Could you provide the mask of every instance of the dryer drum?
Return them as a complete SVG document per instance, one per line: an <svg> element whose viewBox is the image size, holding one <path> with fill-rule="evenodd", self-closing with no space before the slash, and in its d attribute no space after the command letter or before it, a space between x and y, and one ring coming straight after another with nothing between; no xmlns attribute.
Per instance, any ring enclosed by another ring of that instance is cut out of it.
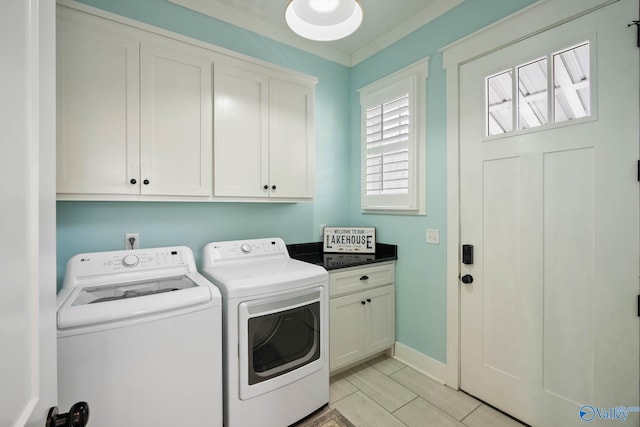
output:
<svg viewBox="0 0 640 427"><path fill-rule="evenodd" d="M249 319L250 343L249 342L250 384L254 384L290 371L318 359L320 355L320 332L318 316L320 303L316 302L310 305Z"/></svg>

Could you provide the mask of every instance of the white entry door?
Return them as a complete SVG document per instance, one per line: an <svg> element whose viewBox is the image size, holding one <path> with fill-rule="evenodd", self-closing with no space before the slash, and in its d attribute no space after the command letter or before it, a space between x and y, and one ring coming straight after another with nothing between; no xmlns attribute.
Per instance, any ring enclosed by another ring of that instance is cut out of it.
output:
<svg viewBox="0 0 640 427"><path fill-rule="evenodd" d="M0 211L0 283L2 290L0 301L0 427L44 427L49 407L56 405L55 208L55 0L2 0L0 7L0 62L2 69L0 83L0 149L0 197L2 204Z"/></svg>
<svg viewBox="0 0 640 427"><path fill-rule="evenodd" d="M460 193L461 243L474 245L473 263L461 264L460 271L467 284L461 284L461 389L534 426L611 425L613 417L629 416L624 425L640 426L637 408L640 403L639 347L640 335L637 301L639 289L639 184L636 176L639 153L639 59L635 28L626 25L638 17L638 0L621 0L460 66Z"/></svg>

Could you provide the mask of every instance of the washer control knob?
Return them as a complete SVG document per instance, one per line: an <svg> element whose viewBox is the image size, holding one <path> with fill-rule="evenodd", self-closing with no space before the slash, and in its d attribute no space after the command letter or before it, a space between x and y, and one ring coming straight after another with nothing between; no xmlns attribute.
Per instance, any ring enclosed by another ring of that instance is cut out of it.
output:
<svg viewBox="0 0 640 427"><path fill-rule="evenodd" d="M128 267L132 267L136 266L139 262L139 258L135 255L126 255L122 260L122 262L123 266Z"/></svg>
<svg viewBox="0 0 640 427"><path fill-rule="evenodd" d="M246 244L242 244L240 248L241 250L244 254L248 254L252 251L252 247L249 244L245 243Z"/></svg>

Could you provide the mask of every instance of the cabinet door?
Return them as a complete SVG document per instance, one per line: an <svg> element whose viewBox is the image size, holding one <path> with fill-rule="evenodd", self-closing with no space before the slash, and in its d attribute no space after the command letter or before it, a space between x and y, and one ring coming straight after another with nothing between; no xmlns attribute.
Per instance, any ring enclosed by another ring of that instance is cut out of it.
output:
<svg viewBox="0 0 640 427"><path fill-rule="evenodd" d="M395 340L395 294L393 285L389 285L371 290L366 292L367 304L367 332L365 353L368 354L384 349L392 345Z"/></svg>
<svg viewBox="0 0 640 427"><path fill-rule="evenodd" d="M347 365L358 360L364 356L365 342L365 323L364 319L366 302L363 294L355 294L329 300L330 302L330 370L334 370Z"/></svg>
<svg viewBox="0 0 640 427"><path fill-rule="evenodd" d="M141 194L189 196L208 196L211 189L212 173L212 64L204 55L200 56L186 44L180 52L144 43L141 52L141 109L140 113L141 127Z"/></svg>
<svg viewBox="0 0 640 427"><path fill-rule="evenodd" d="M268 128L269 113L268 108L268 78L261 74L223 64L215 64L215 97L214 190L215 196L243 197L265 197L270 193L264 187L269 185Z"/></svg>
<svg viewBox="0 0 640 427"><path fill-rule="evenodd" d="M314 144L314 114L313 91L308 87L275 79L269 79L269 140L270 176L269 183L271 190L270 197L285 198L312 198L314 194L315 149Z"/></svg>
<svg viewBox="0 0 640 427"><path fill-rule="evenodd" d="M140 192L137 184L139 164L139 45L137 41L118 34L97 28L91 28L59 17L57 31L57 193L131 194ZM136 184L131 184L130 179L136 179Z"/></svg>

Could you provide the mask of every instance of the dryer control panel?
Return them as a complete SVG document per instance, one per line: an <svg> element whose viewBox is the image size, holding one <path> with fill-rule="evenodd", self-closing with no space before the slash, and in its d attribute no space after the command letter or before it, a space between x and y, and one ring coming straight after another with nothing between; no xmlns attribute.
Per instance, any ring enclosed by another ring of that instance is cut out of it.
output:
<svg viewBox="0 0 640 427"><path fill-rule="evenodd" d="M273 256L289 258L289 254L284 241L280 238L266 238L260 239L214 242L206 245L204 251L204 269L212 265L230 261L258 257Z"/></svg>

